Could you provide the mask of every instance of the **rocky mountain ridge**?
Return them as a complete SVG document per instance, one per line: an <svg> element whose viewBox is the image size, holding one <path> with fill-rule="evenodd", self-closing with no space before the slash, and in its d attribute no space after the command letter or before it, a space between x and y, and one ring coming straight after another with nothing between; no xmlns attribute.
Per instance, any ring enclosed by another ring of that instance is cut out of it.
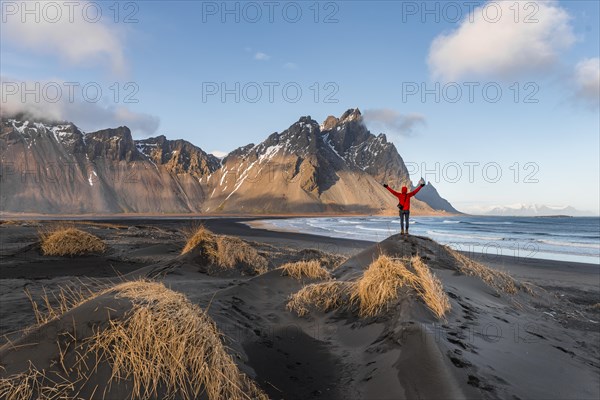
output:
<svg viewBox="0 0 600 400"><path fill-rule="evenodd" d="M380 186L383 181L393 186L410 185L409 176L403 161L393 143L388 142L384 134L372 135L364 125L359 109L350 109L339 118L330 116L321 124L307 116L301 118L283 132L270 134L264 142L239 147L221 160L184 140L169 140L163 136L134 141L129 128L123 127L86 133L69 122L30 121L25 118L2 118L2 130L0 135L2 192L0 202L2 212L74 213L195 213L252 214L357 213L378 214L395 213L394 198ZM432 214L437 211L426 203L415 199L413 208L418 213ZM438 210L455 211L449 204L440 201L434 188L434 196L429 202L437 202Z"/></svg>

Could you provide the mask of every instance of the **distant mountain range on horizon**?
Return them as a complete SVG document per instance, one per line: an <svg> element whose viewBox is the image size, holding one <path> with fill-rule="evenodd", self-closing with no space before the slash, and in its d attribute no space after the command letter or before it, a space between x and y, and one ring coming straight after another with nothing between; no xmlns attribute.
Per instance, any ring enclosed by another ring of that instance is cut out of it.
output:
<svg viewBox="0 0 600 400"><path fill-rule="evenodd" d="M2 118L0 141L2 156L0 208L3 213L79 214L141 213L151 214L191 213L212 214L294 214L343 213L392 215L397 213L396 200L381 185L387 182L391 187L412 186L406 166L393 143L388 142L385 134L374 135L369 132L358 109L349 109L340 118L330 116L321 124L307 116L302 117L283 132L270 134L263 142L239 147L220 159L185 140L169 140L163 135L141 140L134 140L127 126L84 133L74 123L36 120L23 115ZM413 200L412 209L415 214L427 215L460 213L428 183Z"/></svg>
<svg viewBox="0 0 600 400"><path fill-rule="evenodd" d="M597 216L588 211L577 210L577 209L571 206L554 206L539 204L515 204L511 205L502 205L490 206L483 208L478 212L473 214L478 215L501 216L556 216L560 215L569 216Z"/></svg>

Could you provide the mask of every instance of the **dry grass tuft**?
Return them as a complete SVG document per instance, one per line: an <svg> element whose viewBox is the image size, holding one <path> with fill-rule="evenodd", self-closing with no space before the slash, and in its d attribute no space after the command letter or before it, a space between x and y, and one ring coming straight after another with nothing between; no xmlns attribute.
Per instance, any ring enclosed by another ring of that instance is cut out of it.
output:
<svg viewBox="0 0 600 400"><path fill-rule="evenodd" d="M600 311L600 303L596 303L592 305L591 304L590 308L595 311Z"/></svg>
<svg viewBox="0 0 600 400"><path fill-rule="evenodd" d="M410 261L413 268L418 278L414 287L417 291L422 299L429 308L436 316L437 318L441 318L451 309L449 298L445 292L442 284L438 278L432 273L430 269L418 256L413 256Z"/></svg>
<svg viewBox="0 0 600 400"><path fill-rule="evenodd" d="M105 243L98 237L84 231L68 226L58 226L58 227L39 232L41 244L41 248L44 255L57 256L75 256L98 253L103 253L106 249Z"/></svg>
<svg viewBox="0 0 600 400"><path fill-rule="evenodd" d="M52 379L43 371L38 371L31 363L27 372L13 375L7 378L0 379L0 398L8 400L29 400L33 399L42 400L69 399L74 399L74 384L65 379Z"/></svg>
<svg viewBox="0 0 600 400"><path fill-rule="evenodd" d="M205 227L201 225L197 229L183 232L187 240L185 245L181 253L182 255L187 253L194 249L200 245L206 243L213 243L215 239L214 238L215 235Z"/></svg>
<svg viewBox="0 0 600 400"><path fill-rule="evenodd" d="M71 309L97 296L100 290L92 290L91 287L79 281L80 285L66 285L59 288L58 293L55 292L50 294L46 293L45 288L41 305L34 301L29 291L25 288L25 293L31 304L35 315L37 326L42 325L61 316ZM102 286L106 289L106 284Z"/></svg>
<svg viewBox="0 0 600 400"><path fill-rule="evenodd" d="M359 317L371 317L379 315L391 302L398 299L398 290L403 287L415 291L437 318L442 318L450 309L450 302L440 281L417 256L410 259L399 260L383 255L371 263L361 278L354 282L336 281L307 285L289 298L287 309L295 312L300 316L307 315L311 306L323 311L328 311L357 305ZM409 265L413 268L414 272L409 269Z"/></svg>
<svg viewBox="0 0 600 400"><path fill-rule="evenodd" d="M196 399L204 391L209 399L266 399L265 395L250 379L240 372L232 358L226 351L219 332L210 317L196 305L191 303L184 295L168 289L160 283L136 281L115 286L116 297L129 298L133 303L133 309L125 320L110 321L110 326L87 340L88 354L96 354L102 359L108 360L114 370L111 379L130 379L133 385L132 399L158 398L160 388L166 391L165 397L170 398L176 395L185 399Z"/></svg>
<svg viewBox="0 0 600 400"><path fill-rule="evenodd" d="M417 277L407 269L403 262L392 259L384 254L369 265L368 269L364 273L362 277L356 282L351 295L351 302L359 304L359 315L362 317L369 317L378 315L391 301L398 298L398 288L405 286L415 286Z"/></svg>
<svg viewBox="0 0 600 400"><path fill-rule="evenodd" d="M311 260L309 261L300 261L292 263L287 263L281 266L282 271L282 275L287 275L292 277L298 280L300 280L304 277L311 279L330 279L330 274L326 269L322 267L320 262L317 260Z"/></svg>
<svg viewBox="0 0 600 400"><path fill-rule="evenodd" d="M261 274L267 272L267 262L265 258L258 254L258 251L239 238L226 236L218 236L217 239L216 253L212 256L214 264L227 268L231 268L241 263L252 267L257 274Z"/></svg>
<svg viewBox="0 0 600 400"><path fill-rule="evenodd" d="M286 308L290 311L296 312L299 316L303 316L309 313L309 308L314 307L321 311L328 311L338 309L348 304L348 299L351 291L352 283L343 281L329 281L331 282L316 283L305 286L299 291L290 296Z"/></svg>
<svg viewBox="0 0 600 400"><path fill-rule="evenodd" d="M530 294L534 293L529 286L518 284L508 273L487 267L445 246L448 251L455 259L458 263L460 272L470 276L475 276L480 278L488 285L496 290L505 292L511 294L516 294L519 288Z"/></svg>
<svg viewBox="0 0 600 400"><path fill-rule="evenodd" d="M244 241L239 238L214 234L203 226L188 234L188 241L180 254L185 254L199 247L209 262L217 266L225 269L229 269L241 264L252 268L255 273L260 274L267 272L267 260L257 252L258 251Z"/></svg>
<svg viewBox="0 0 600 400"><path fill-rule="evenodd" d="M144 281L134 281L119 284L91 294L90 298L113 292L115 298L125 298L131 300L132 308L123 318L109 321L106 327L96 330L92 336L75 343L72 351L77 355L74 364L62 368L74 372L76 376L72 382L53 371L52 375L61 378L52 380L48 371L39 371L31 365L27 372L0 379L0 398L9 400L42 399L75 399L79 383L89 381L101 363L109 363L113 370L107 388L115 381L128 380L131 384L130 399L169 398L196 399L205 396L210 400L225 399L268 399L254 382L241 372L227 351L217 327L207 313L191 302L182 294L167 289L163 284ZM68 295L54 296L63 302L60 309L66 312L69 304L75 304L76 300L64 300ZM57 344L62 363L64 363L64 350ZM43 322L52 319L47 316L37 320ZM55 310L52 314L54 319L59 312Z"/></svg>

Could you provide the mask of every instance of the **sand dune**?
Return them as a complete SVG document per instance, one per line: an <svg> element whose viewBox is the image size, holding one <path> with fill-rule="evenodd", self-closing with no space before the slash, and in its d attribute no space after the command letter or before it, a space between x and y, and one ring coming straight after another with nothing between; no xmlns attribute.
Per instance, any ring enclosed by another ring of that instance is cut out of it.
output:
<svg viewBox="0 0 600 400"><path fill-rule="evenodd" d="M12 334L0 350L0 393L7 394L13 384L24 384L35 391L31 398L56 390L86 398L127 398L137 393L133 398L243 398L265 396L275 399L530 398L597 398L600 390L598 331L591 319L598 310L576 306L547 289L520 280L459 255L427 238L394 236L374 245L358 244L347 259L319 250L318 240L311 243L309 235L271 234L239 226L242 242L266 260L268 272L262 273L242 264L222 269L203 255L201 246L180 255L186 237L172 233L163 223L164 236L152 228L139 225L139 230L159 236L134 253L147 264L118 277L76 281L63 276L44 281L49 290L85 284L94 294L49 321ZM307 285L322 282L357 283L371 264L383 256L406 261L411 272L410 258L421 261L438 280L448 298L449 308L443 315L435 314L413 286L399 286L396 298L388 299L375 316L361 315L358 302L324 311L314 308L302 317L286 308L291 296ZM127 364L127 358L113 358L109 350L94 369L96 353L82 354L91 349L125 349L123 331L135 342L136 336L126 328L144 316L160 315L165 332L150 323L138 343L128 344L139 350L140 343L154 343L142 356L161 354L153 359L192 364L187 368L144 371L142 366ZM200 325L215 334L211 348L223 349L219 356L227 366L234 384L218 386L220 373L210 366L210 357L201 356L201 340L194 335ZM327 273L291 275L278 268L286 263L311 260L320 264ZM22 308L27 299L17 293L19 278L3 278L3 299ZM213 231L233 233L230 224L211 222ZM580 314L568 323L559 318L559 311L574 313L578 308ZM16 263L17 245L2 254L5 260ZM189 320L199 321L195 328L179 331L176 327ZM29 264L42 256L29 246ZM33 297L39 299L41 285L30 284ZM170 236L168 257L159 242ZM117 257L108 240L109 253L98 257ZM184 346L173 340L175 336L187 341ZM117 365L121 367L119 377L112 376ZM102 238L107 231L99 229L95 232ZM20 227L10 227L14 237ZM180 375L169 375L168 371L180 371ZM340 240L340 249L350 244Z"/></svg>

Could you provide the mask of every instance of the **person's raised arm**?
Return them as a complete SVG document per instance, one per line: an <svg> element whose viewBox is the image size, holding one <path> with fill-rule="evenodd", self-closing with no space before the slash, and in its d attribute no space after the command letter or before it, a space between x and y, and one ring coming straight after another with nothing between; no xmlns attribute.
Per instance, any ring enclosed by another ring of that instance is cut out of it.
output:
<svg viewBox="0 0 600 400"><path fill-rule="evenodd" d="M399 193L390 188L387 184L383 184L384 188L385 188L394 195L397 196L401 193Z"/></svg>
<svg viewBox="0 0 600 400"><path fill-rule="evenodd" d="M409 193L409 197L410 195L411 197L417 194L422 188L423 187L425 186L424 182L423 184L419 185L416 189Z"/></svg>

